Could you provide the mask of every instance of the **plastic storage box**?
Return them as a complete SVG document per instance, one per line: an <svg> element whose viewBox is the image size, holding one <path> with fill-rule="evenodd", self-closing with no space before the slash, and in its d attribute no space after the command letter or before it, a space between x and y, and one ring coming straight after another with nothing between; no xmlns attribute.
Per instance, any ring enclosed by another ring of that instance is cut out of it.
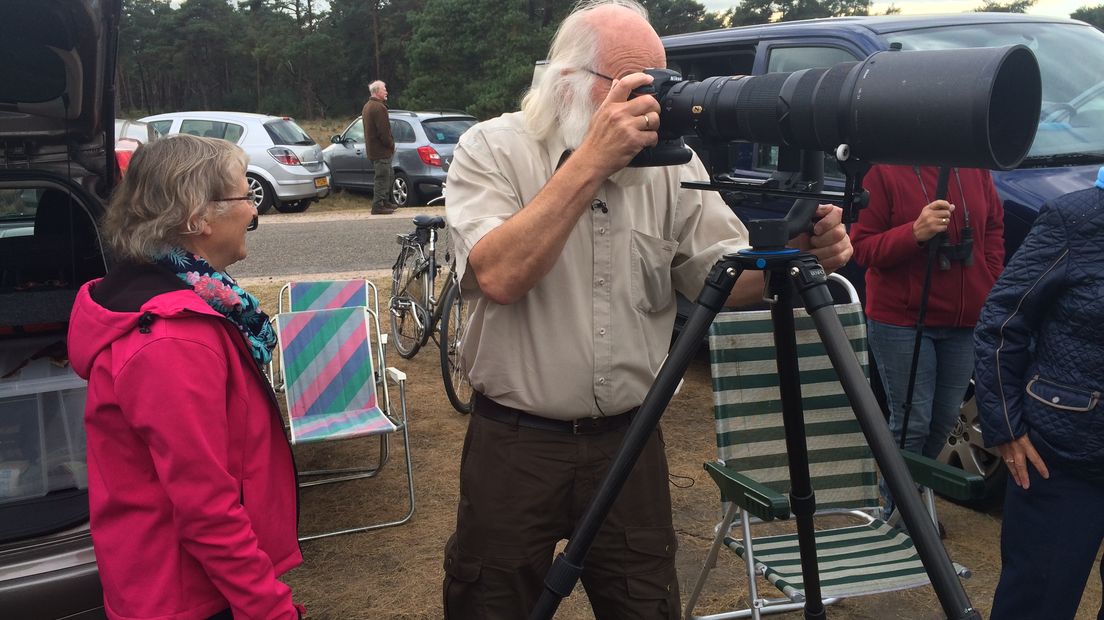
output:
<svg viewBox="0 0 1104 620"><path fill-rule="evenodd" d="M86 382L74 374L65 355L63 335L0 342L0 504L42 496L51 491L69 488L87 488L87 477L83 416L86 393Z"/></svg>

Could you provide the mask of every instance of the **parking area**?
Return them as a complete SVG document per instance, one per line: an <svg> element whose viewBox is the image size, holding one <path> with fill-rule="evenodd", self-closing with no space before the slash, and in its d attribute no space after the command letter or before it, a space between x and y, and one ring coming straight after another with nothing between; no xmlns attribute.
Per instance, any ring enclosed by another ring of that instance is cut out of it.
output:
<svg viewBox="0 0 1104 620"><path fill-rule="evenodd" d="M329 620L441 619L442 550L454 527L459 459L468 418L453 411L443 393L436 349L430 345L409 362L389 352L388 363L408 373L408 391L417 509L413 520L405 526L303 543L305 564L288 575L288 581L313 618ZM700 466L715 455L707 358L703 355L692 364L681 392L675 396L662 422L671 472L671 488L679 550L679 577L684 601L707 552L713 527L719 516L718 492ZM405 480L397 454L379 479L302 490L302 532L395 514L400 508ZM974 576L963 583L972 602L986 617L1000 568L999 547L1000 515L976 512L939 500L939 512L948 534L945 542L952 559L971 568ZM849 600L829 608L829 618L933 620L944 617L932 589L922 589ZM723 555L698 612L717 612L746 604L742 562L733 554ZM368 444L349 443L297 450L299 468L304 469L328 462L334 454L352 455ZM585 620L593 617L580 586L560 607L557 620ZM1089 582L1077 619L1093 619L1100 603L1101 584L1094 576ZM264 300L274 298L278 285L254 287ZM762 583L763 592L773 595L772 587ZM801 618L800 612L775 617ZM386 292L385 280L376 279Z"/></svg>

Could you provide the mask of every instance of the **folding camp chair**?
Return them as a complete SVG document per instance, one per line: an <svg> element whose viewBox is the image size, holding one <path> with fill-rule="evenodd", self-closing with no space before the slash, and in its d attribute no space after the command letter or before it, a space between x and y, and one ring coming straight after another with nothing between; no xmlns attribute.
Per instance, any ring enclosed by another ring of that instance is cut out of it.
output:
<svg viewBox="0 0 1104 620"><path fill-rule="evenodd" d="M686 604L685 618L714 620L743 617L801 609L805 599L796 532L753 536L752 525L790 517L788 463L770 310L719 314L712 325L709 340L719 461L704 464L718 486L726 508L705 563ZM826 605L847 597L893 591L925 585L930 581L908 534L882 521L875 462L857 420L810 317L802 308L794 313L810 472L817 508L816 517L822 524L829 513L833 524L846 524L816 531L816 546L823 598ZM722 546L737 552L746 565L750 608L703 616L692 613ZM917 455L903 453L915 480L956 498L968 498L980 492L981 478ZM863 370L867 370L865 319L852 287L843 281L852 301L835 307ZM756 575L762 575L786 596L769 600L759 595ZM738 516L741 524L739 539L731 531ZM970 576L965 567L954 565L960 577Z"/></svg>
<svg viewBox="0 0 1104 620"><path fill-rule="evenodd" d="M329 280L290 282L281 288L278 298L278 313L351 307L355 306L378 307L378 297L374 285L364 279L352 279L348 280ZM276 391L281 391L283 387L282 378L275 372L274 361L269 366L268 374Z"/></svg>
<svg viewBox="0 0 1104 620"><path fill-rule="evenodd" d="M372 467L356 467L344 469L300 472L300 476L325 476L300 483L307 486L372 477L378 474L388 459L388 436L402 436L407 476L408 507L404 516L396 520L300 537L304 540L381 528L405 523L412 517L415 507L405 391L406 374L395 368L386 367L376 307L367 309L363 306L279 313L275 319L280 352L280 368L285 387L291 440L293 444L330 440L377 436L381 438L378 462ZM389 382L399 388L397 403L390 398Z"/></svg>

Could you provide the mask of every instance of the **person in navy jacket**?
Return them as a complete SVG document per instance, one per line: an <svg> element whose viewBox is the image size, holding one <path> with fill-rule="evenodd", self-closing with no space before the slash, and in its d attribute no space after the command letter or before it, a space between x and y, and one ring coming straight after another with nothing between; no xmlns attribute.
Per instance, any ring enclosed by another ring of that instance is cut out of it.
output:
<svg viewBox="0 0 1104 620"><path fill-rule="evenodd" d="M1095 187L1067 194L1044 206L1024 242L1008 264L985 303L976 330L976 396L985 445L998 449L1010 473L1005 500L1001 540L1002 568L991 619L1073 619L1104 534L1104 413L1098 403L1104 383L1104 198L1104 168Z"/></svg>

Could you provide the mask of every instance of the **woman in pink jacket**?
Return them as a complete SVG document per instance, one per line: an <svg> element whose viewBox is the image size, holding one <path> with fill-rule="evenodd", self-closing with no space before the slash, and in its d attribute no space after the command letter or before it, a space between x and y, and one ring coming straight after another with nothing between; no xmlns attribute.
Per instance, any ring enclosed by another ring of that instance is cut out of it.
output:
<svg viewBox="0 0 1104 620"><path fill-rule="evenodd" d="M257 218L245 175L247 160L240 148L226 141L182 135L156 140L138 150L111 201L103 225L104 238L116 261L107 277L86 284L78 293L69 328L70 357L76 371L89 382L85 416L88 447L90 524L108 618L174 620L297 619L302 613L279 576L302 562L297 540L296 472L274 395L260 368L269 360L276 339L256 299L241 289L224 270L246 256L245 235Z"/></svg>

